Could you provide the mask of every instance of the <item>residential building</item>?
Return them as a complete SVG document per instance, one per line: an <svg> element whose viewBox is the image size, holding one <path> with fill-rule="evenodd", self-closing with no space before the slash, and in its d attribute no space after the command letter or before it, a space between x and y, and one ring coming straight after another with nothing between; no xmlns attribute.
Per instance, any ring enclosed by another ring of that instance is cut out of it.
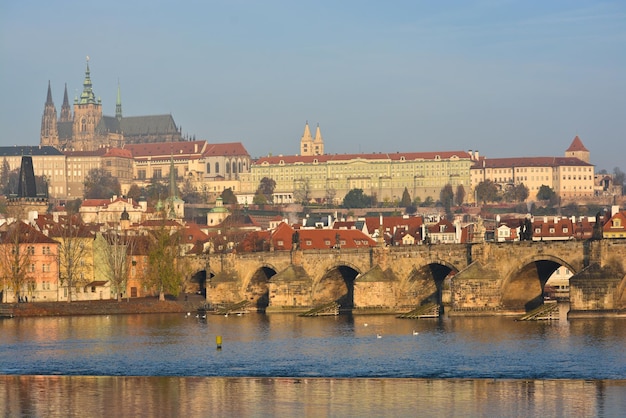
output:
<svg viewBox="0 0 626 418"><path fill-rule="evenodd" d="M60 301L59 265L58 261L59 253L59 244L32 226L20 221L16 221L12 223L0 225L0 276L2 287L0 301L4 303L14 303L20 301Z"/></svg>
<svg viewBox="0 0 626 418"><path fill-rule="evenodd" d="M612 216L608 220L603 226L602 231L603 238L612 239L626 239L626 211L621 211L617 208L614 207L612 211Z"/></svg>
<svg viewBox="0 0 626 418"><path fill-rule="evenodd" d="M304 250L327 249L331 248L340 249L371 248L376 246L376 242L371 238L359 230L353 229L295 229L291 226L283 222L273 232L271 236L271 244L275 250L293 250L295 243L298 249Z"/></svg>

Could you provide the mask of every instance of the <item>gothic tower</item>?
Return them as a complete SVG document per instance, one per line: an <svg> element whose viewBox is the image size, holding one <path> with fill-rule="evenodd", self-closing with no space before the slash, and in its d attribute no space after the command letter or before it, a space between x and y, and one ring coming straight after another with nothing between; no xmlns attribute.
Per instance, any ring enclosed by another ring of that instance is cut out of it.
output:
<svg viewBox="0 0 626 418"><path fill-rule="evenodd" d="M123 118L121 97L119 81L118 84L117 93L116 104L115 118L119 121Z"/></svg>
<svg viewBox="0 0 626 418"><path fill-rule="evenodd" d="M96 127L102 117L101 99L96 99L92 87L92 83L90 77L89 60L87 57L87 62L83 87L83 91L80 96L80 98L76 98L74 102L74 120L72 133L73 143L71 147L76 150L95 150L97 147L95 143L95 139Z"/></svg>
<svg viewBox="0 0 626 418"><path fill-rule="evenodd" d="M52 99L51 87L49 80L47 93L47 97L42 118L40 138L40 145L45 146L58 146L58 141L57 114L55 106Z"/></svg>

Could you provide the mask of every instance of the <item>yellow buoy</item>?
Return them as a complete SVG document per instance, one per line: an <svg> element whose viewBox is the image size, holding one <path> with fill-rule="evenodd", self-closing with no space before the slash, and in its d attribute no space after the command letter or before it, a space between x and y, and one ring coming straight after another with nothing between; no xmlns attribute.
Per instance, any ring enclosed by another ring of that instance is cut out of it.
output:
<svg viewBox="0 0 626 418"><path fill-rule="evenodd" d="M222 336L218 336L220 335L216 336L216 341L217 349L221 349L222 347Z"/></svg>

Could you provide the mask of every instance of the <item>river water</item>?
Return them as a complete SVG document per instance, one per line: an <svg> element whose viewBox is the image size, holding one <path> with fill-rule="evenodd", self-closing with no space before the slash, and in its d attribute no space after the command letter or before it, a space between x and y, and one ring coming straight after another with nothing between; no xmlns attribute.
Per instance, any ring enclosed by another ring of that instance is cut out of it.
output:
<svg viewBox="0 0 626 418"><path fill-rule="evenodd" d="M409 320L386 316L350 316L303 318L287 314L195 317L178 314L20 318L0 320L0 401L5 416L110 416L112 407L116 416L518 416L527 415L568 416L621 416L626 409L626 318L519 322L507 317L482 317ZM217 348L216 337L222 337L221 349Z"/></svg>

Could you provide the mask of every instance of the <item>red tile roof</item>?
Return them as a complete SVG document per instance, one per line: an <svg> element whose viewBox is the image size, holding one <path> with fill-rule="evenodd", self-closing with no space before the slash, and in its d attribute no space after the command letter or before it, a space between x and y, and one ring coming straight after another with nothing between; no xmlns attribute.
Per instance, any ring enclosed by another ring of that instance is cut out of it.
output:
<svg viewBox="0 0 626 418"><path fill-rule="evenodd" d="M352 229L298 229L299 234L300 248L304 250L315 249L326 249L333 248L336 244L338 235L341 248L367 248L376 246L376 242L360 231ZM295 229L283 222L278 227L271 237L275 250L291 250L292 246L292 239Z"/></svg>
<svg viewBox="0 0 626 418"><path fill-rule="evenodd" d="M578 136L576 136L569 147L566 151L566 152L579 151L583 151L588 152L588 151Z"/></svg>
<svg viewBox="0 0 626 418"><path fill-rule="evenodd" d="M583 161L577 158L571 157L529 157L507 158L489 158L480 157L478 161L474 164L473 168L501 168L524 167L548 167L571 166L594 166L591 164Z"/></svg>
<svg viewBox="0 0 626 418"><path fill-rule="evenodd" d="M448 159L455 156L464 159L470 159L469 153L465 151L444 151L442 152L422 152L390 153L349 154L328 154L313 156L306 156L294 155L261 157L253 163L256 165L260 165L264 163L271 164L280 164L281 160L285 164L308 163L313 163L316 161L320 163L344 162L356 160L387 161L400 161L403 159L407 161L420 160L433 160L438 156L442 159Z"/></svg>

